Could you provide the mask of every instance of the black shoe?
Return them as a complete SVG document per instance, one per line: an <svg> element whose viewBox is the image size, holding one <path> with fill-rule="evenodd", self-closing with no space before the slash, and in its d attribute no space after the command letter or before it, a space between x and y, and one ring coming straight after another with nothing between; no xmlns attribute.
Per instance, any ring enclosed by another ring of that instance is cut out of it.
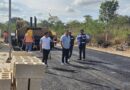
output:
<svg viewBox="0 0 130 90"><path fill-rule="evenodd" d="M44 60L42 59L43 64L44 62Z"/></svg>
<svg viewBox="0 0 130 90"><path fill-rule="evenodd" d="M66 62L66 64L71 64L68 62Z"/></svg>
<svg viewBox="0 0 130 90"><path fill-rule="evenodd" d="M83 61L87 60L85 59L84 57Z"/></svg>
<svg viewBox="0 0 130 90"><path fill-rule="evenodd" d="M76 60L83 60L79 58L79 59Z"/></svg>

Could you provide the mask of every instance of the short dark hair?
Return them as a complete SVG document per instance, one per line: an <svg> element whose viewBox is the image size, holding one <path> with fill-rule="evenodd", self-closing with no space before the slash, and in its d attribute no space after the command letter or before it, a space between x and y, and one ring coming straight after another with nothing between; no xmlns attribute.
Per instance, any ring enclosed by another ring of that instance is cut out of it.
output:
<svg viewBox="0 0 130 90"><path fill-rule="evenodd" d="M49 32L45 32L44 35L47 35L48 33Z"/></svg>
<svg viewBox="0 0 130 90"><path fill-rule="evenodd" d="M79 30L82 31L84 32L84 29Z"/></svg>

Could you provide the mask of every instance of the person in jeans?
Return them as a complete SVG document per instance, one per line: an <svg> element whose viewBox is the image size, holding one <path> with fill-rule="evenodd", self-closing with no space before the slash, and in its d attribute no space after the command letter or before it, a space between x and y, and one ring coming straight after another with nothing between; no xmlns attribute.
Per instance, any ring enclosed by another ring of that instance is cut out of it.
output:
<svg viewBox="0 0 130 90"><path fill-rule="evenodd" d="M25 49L27 52L32 51L32 45L34 41L33 36L33 31L30 29L28 29L24 37L23 43L25 43L26 47Z"/></svg>
<svg viewBox="0 0 130 90"><path fill-rule="evenodd" d="M87 42L89 39L89 35L85 34L84 35L84 30L82 29L81 28L80 33L81 34L77 35L77 39L79 50L79 59L77 60L82 60L82 53L83 55L83 60L85 60L85 56L86 52L85 54L86 44L89 42Z"/></svg>
<svg viewBox="0 0 130 90"><path fill-rule="evenodd" d="M50 46L51 40L49 36L49 33L47 32L45 32L44 35L40 40L40 48L42 49L43 53L43 57L42 62L44 62L46 66L48 66L47 62L49 53L50 53Z"/></svg>
<svg viewBox="0 0 130 90"><path fill-rule="evenodd" d="M69 60L71 58L73 49L75 37L71 34L73 33L69 31L70 40L70 44L69 53Z"/></svg>
<svg viewBox="0 0 130 90"><path fill-rule="evenodd" d="M68 64L69 52L70 44L70 40L69 31L67 31L69 30L65 31L64 35L62 35L60 41L61 41L62 53L62 66L64 64Z"/></svg>

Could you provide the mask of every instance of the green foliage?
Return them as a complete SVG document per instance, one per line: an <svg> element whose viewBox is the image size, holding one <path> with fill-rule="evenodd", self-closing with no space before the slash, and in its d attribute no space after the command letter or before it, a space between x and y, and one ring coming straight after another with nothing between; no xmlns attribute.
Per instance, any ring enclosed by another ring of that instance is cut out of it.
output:
<svg viewBox="0 0 130 90"><path fill-rule="evenodd" d="M37 25L40 27L47 27L51 26L49 22L46 20L42 20L44 21L40 21L42 22Z"/></svg>
<svg viewBox="0 0 130 90"><path fill-rule="evenodd" d="M50 29L56 32L59 37L64 33L64 23L63 23L60 21L57 22L50 27Z"/></svg>
<svg viewBox="0 0 130 90"><path fill-rule="evenodd" d="M110 1L106 1L101 4L99 12L100 12L100 17L99 15L100 20L106 23L112 20L116 15L116 11L118 8L119 7L118 2L117 0L114 0Z"/></svg>
<svg viewBox="0 0 130 90"><path fill-rule="evenodd" d="M99 43L103 45L105 47L111 44L113 45L118 44L120 44L125 41L129 39L128 36L129 34L130 36L130 17L128 16L124 16L116 14L116 10L119 8L118 1L116 0L106 1L106 0L102 3L101 4L100 8L99 13L100 11L99 19L95 20L89 15L86 15L84 16L85 20L84 22L80 22L76 20L70 21L66 23L64 23L56 16L51 16L47 19L49 20L42 20L39 24L38 22L38 27L46 27L50 30L57 33L58 38L59 37L63 34L65 30L69 30L72 31L73 35L76 36L77 36L78 33L79 35L80 29L84 29L87 34L91 35L92 39L91 43ZM13 33L16 29L16 26L21 26L28 25L28 22L24 20L23 19L18 17L15 17L11 19L11 30ZM8 29L8 22L4 23L0 23L0 29L3 30L3 31ZM106 43L105 39L106 37L105 35L107 34L108 41Z"/></svg>
<svg viewBox="0 0 130 90"><path fill-rule="evenodd" d="M0 23L0 29L3 31L1 32L7 31L7 24Z"/></svg>
<svg viewBox="0 0 130 90"><path fill-rule="evenodd" d="M115 24L120 26L121 25L125 25L130 24L130 17L128 16L117 15L113 20L112 22L111 20L111 24Z"/></svg>
<svg viewBox="0 0 130 90"><path fill-rule="evenodd" d="M15 32L16 29L18 24L20 24L21 26L21 24L24 25L28 24L29 23L21 18L17 17L13 17L12 19L11 17L11 21L10 28L11 32ZM5 23L0 23L0 29L2 30L2 34L4 31L8 31L8 21ZM19 23L19 22L20 22L21 23Z"/></svg>

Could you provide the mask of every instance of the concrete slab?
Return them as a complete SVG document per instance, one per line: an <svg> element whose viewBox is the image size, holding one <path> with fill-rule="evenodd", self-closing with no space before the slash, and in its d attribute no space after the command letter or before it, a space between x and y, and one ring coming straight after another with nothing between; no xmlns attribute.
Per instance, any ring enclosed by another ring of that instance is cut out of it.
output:
<svg viewBox="0 0 130 90"><path fill-rule="evenodd" d="M16 81L16 90L28 90L28 79L22 79L24 78L21 79L17 78Z"/></svg>
<svg viewBox="0 0 130 90"><path fill-rule="evenodd" d="M12 82L11 78L12 80L11 75L11 71L9 65L11 64L0 64L0 68L1 66L0 71L0 90L10 90L11 88L11 80Z"/></svg>
<svg viewBox="0 0 130 90"><path fill-rule="evenodd" d="M31 79L30 88L30 90L42 90L42 79L37 79L33 78L35 79Z"/></svg>
<svg viewBox="0 0 130 90"><path fill-rule="evenodd" d="M14 64L14 77L17 78L43 78L44 72L44 67L45 67L43 63L42 64L41 60L33 56L32 57L30 56L14 56L13 59L12 63L13 61Z"/></svg>

